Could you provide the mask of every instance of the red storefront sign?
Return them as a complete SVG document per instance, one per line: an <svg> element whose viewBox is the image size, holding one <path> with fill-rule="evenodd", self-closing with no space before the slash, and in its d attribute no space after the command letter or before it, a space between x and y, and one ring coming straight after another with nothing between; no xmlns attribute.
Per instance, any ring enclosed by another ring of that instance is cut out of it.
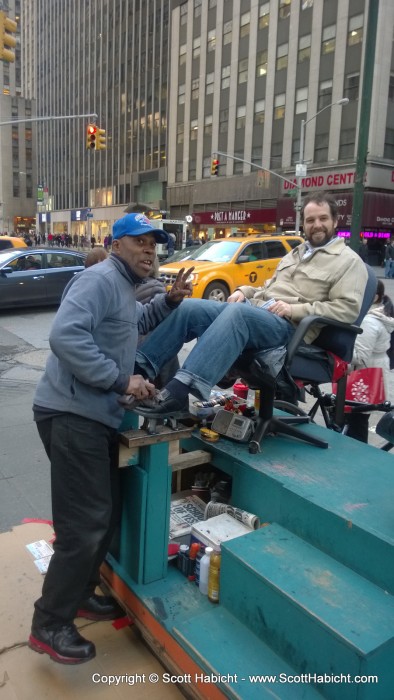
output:
<svg viewBox="0 0 394 700"><path fill-rule="evenodd" d="M394 227L394 194L374 192L364 192L364 198L362 220L362 228L384 229ZM345 192L343 193L335 193L335 197L339 211L338 218L338 229L350 228L351 224L353 201L353 194ZM276 224L286 229L294 227L295 223L295 198L280 198L278 201Z"/></svg>
<svg viewBox="0 0 394 700"><path fill-rule="evenodd" d="M228 226L245 225L261 223L274 223L276 220L276 208L270 208L268 209L258 209L220 210L208 212L197 212L193 213L193 223L197 225L202 225L214 227L217 226Z"/></svg>

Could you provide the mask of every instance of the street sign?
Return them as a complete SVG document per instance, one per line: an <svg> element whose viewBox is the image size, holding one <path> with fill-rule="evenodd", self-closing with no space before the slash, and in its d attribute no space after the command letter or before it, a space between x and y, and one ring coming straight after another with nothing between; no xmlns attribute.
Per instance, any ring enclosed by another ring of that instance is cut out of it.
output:
<svg viewBox="0 0 394 700"><path fill-rule="evenodd" d="M86 215L87 218L91 218L93 217L93 213L88 212Z"/></svg>

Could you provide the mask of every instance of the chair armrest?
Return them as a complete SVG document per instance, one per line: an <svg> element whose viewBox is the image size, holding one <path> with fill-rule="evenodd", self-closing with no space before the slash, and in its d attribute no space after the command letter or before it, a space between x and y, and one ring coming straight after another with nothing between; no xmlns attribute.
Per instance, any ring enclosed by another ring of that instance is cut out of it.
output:
<svg viewBox="0 0 394 700"><path fill-rule="evenodd" d="M302 342L307 332L312 326L317 325L324 327L327 326L344 330L355 336L363 332L359 326L316 315L310 315L302 319L298 325L292 338L288 345L287 352L287 363L289 365Z"/></svg>

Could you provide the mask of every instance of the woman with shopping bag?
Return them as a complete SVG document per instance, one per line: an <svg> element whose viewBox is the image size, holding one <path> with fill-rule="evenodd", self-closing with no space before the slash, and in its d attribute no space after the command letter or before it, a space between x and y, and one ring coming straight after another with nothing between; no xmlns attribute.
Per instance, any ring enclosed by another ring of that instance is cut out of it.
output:
<svg viewBox="0 0 394 700"><path fill-rule="evenodd" d="M389 384L390 361L387 352L390 347L391 335L394 330L394 307L390 298L386 295L383 282L379 279L377 285L377 291L373 302L361 325L363 333L357 336L351 366L351 372L348 378L346 399L368 403L376 403L391 399L388 394ZM363 442L368 443L368 434L369 414L359 413L348 413L346 417L347 435Z"/></svg>

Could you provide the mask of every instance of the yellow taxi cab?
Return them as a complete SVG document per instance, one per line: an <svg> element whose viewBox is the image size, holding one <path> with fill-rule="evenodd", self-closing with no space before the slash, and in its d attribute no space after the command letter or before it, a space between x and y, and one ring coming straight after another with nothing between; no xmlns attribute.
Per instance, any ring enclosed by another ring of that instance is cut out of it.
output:
<svg viewBox="0 0 394 700"><path fill-rule="evenodd" d="M177 274L181 268L195 266L192 275L193 297L213 300L224 302L237 287L242 285L261 286L268 279L272 277L281 258L302 242L303 237L295 235L291 236L285 235L272 236L266 235L243 237L232 237L209 241L201 246L187 248L174 254L166 263L160 265L160 277L168 290L175 280Z"/></svg>
<svg viewBox="0 0 394 700"><path fill-rule="evenodd" d="M14 237L15 236L0 235L0 250L15 248L27 248L28 246L22 238Z"/></svg>

